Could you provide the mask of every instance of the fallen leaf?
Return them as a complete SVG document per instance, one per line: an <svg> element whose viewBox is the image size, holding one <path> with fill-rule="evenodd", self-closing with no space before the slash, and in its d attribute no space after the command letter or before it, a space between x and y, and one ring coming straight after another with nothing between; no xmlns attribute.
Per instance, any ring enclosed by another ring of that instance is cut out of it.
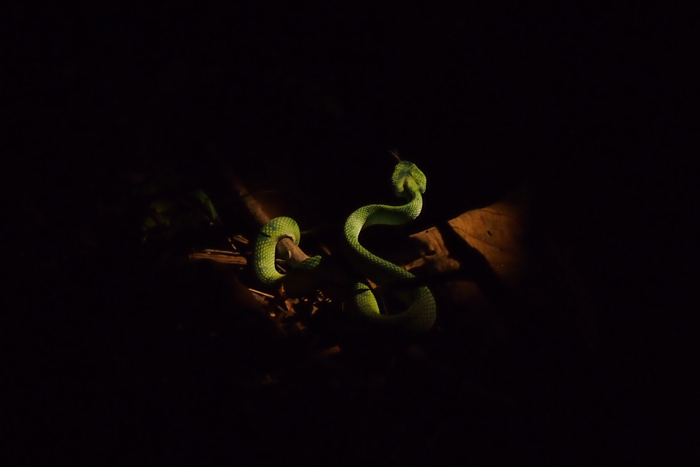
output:
<svg viewBox="0 0 700 467"><path fill-rule="evenodd" d="M527 187L523 185L515 189L500 201L485 207L468 211L445 223L415 234L411 236L419 246L423 257L406 266L407 269L423 269L432 282L434 290L448 307L453 327L467 330L480 340L483 348L497 348L507 339L507 325L503 312L504 308L513 305L511 292L521 285L527 268L528 256L525 240L528 227L528 213L530 197Z"/></svg>
<svg viewBox="0 0 700 467"><path fill-rule="evenodd" d="M496 275L510 286L517 287L521 280L527 264L527 250L524 242L527 229L527 219L530 197L526 186L520 186L507 195L504 199L486 207L468 211L448 222L451 232L483 257ZM437 226L411 236L420 246L425 256L407 266L407 270L423 266L428 267L432 273L441 273L458 270L469 265L463 265L464 259L459 253L450 250L447 245L450 241L445 239L445 229Z"/></svg>

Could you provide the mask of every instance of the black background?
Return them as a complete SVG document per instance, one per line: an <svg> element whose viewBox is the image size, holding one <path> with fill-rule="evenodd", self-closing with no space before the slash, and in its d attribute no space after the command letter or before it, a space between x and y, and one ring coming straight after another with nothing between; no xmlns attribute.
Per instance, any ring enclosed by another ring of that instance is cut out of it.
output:
<svg viewBox="0 0 700 467"><path fill-rule="evenodd" d="M439 445L430 456L504 453L547 455L611 454L644 458L647 448L670 454L683 453L690 431L687 425L690 344L694 320L681 292L691 289L691 189L698 175L682 156L691 128L693 88L686 86L697 45L691 38L690 17L679 11L565 6L537 9L521 3L491 8L468 4L458 11L387 4L368 11L333 4L276 8L251 2L229 7L170 4L134 10L118 3L97 3L70 11L16 9L8 14L4 90L8 93L4 185L9 196L12 258L20 261L11 277L20 279L19 300L7 309L19 312L21 325L8 320L11 378L19 390L18 413L28 428L16 432L22 452L46 455L109 453L140 455L138 445L160 455L199 455L203 446L213 456L235 460L237 455L330 457L354 450L374 426L347 427L337 439L303 433L335 432L329 426L348 424L358 400L337 401L322 393L284 400L260 395L262 406L275 399L274 409L250 409L249 421L237 411L226 412L227 396L219 366L202 364L225 350L191 350L149 336L164 311L140 316L153 293L129 261L134 233L99 219L98 205L129 172L169 166L215 194L227 190L207 154L212 146L255 189L294 192L293 213L309 225L338 222L354 207L380 199L391 201L385 181L394 164L390 149L417 163L429 177L425 208L415 230L492 202L525 180L534 192L537 214L572 253L572 267L580 271L597 306L603 340L603 366L588 370L599 380L579 387L573 374L561 378L575 395L554 406L561 414L551 434L528 426L503 428L504 436ZM86 227L102 249L77 261L73 254ZM193 372L165 390L159 384L175 361ZM195 407L178 405L191 394L201 403ZM129 361L130 370L118 369L118 359ZM477 421L467 432L483 432ZM168 275L156 283L167 289ZM568 438L553 432L572 429Z"/></svg>

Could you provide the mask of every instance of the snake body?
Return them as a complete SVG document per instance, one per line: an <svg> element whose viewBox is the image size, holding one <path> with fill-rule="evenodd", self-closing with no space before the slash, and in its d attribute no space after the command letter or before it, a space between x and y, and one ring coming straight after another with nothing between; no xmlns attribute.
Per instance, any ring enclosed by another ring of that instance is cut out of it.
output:
<svg viewBox="0 0 700 467"><path fill-rule="evenodd" d="M392 177L392 184L396 194L406 200L405 205L393 206L376 204L364 206L356 210L347 218L344 228L344 236L350 261L357 271L381 286L388 286L397 282L415 279L414 275L403 268L372 254L359 243L359 235L364 228L373 225L399 225L407 223L414 219L420 214L423 202L422 195L426 188L426 178L422 171L412 162L402 161L397 164ZM425 286L420 286L410 289L403 289L395 292L398 297L408 308L399 314L391 315L382 315L376 300L369 286L361 282L353 284L353 297L356 307L365 318L373 324L413 334L429 331L435 320L437 307L431 291ZM275 268L275 250L278 241L286 237L291 238L298 245L300 237L299 227L296 222L288 217L278 217L263 226L256 240L253 263L255 272L260 281L266 284L273 284L285 277ZM301 262L301 267L305 269L314 269L320 266L321 259L318 255Z"/></svg>

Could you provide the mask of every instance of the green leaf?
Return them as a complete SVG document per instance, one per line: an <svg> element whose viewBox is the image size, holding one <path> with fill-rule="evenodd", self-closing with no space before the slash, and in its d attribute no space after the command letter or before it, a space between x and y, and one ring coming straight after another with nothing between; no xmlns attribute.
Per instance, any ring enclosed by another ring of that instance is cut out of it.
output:
<svg viewBox="0 0 700 467"><path fill-rule="evenodd" d="M159 213L163 213L166 212L171 209L171 203L165 200L158 200L151 203L150 207Z"/></svg>
<svg viewBox="0 0 700 467"><path fill-rule="evenodd" d="M211 221L219 221L218 215L215 209L213 204L209 198L204 192L200 190L196 190L191 193L193 196L203 204L207 211L207 213Z"/></svg>
<svg viewBox="0 0 700 467"><path fill-rule="evenodd" d="M147 217L144 221L143 226L143 230L147 230L146 229L155 227L157 224L155 220L150 217Z"/></svg>

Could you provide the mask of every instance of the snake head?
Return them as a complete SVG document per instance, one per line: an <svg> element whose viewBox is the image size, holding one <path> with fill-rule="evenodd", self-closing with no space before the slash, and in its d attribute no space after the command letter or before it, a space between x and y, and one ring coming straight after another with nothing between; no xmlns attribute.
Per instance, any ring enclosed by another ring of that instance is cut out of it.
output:
<svg viewBox="0 0 700 467"><path fill-rule="evenodd" d="M396 166L392 178L392 182L395 192L399 196L405 196L406 192L411 193L419 192L424 193L426 189L426 176L415 164L407 161L401 161Z"/></svg>

